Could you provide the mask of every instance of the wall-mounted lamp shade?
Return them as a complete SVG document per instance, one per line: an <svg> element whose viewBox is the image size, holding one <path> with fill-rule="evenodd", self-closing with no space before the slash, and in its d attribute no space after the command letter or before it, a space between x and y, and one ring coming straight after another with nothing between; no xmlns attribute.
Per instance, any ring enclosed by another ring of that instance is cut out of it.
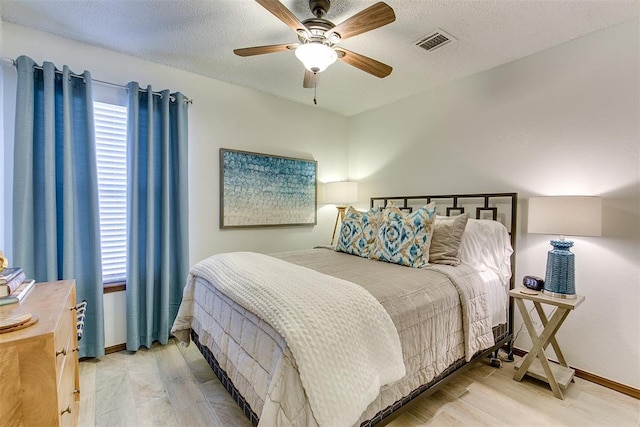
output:
<svg viewBox="0 0 640 427"><path fill-rule="evenodd" d="M529 199L528 216L528 232L533 233L566 236L601 236L602 204L601 198L597 197L567 196L555 196L553 197L537 197Z"/></svg>
<svg viewBox="0 0 640 427"><path fill-rule="evenodd" d="M323 71L337 60L337 54L335 50L330 47L319 42L308 42L297 47L295 51L295 55L303 64L306 69L314 73L318 73Z"/></svg>
<svg viewBox="0 0 640 427"><path fill-rule="evenodd" d="M326 196L326 202L332 204L341 205L358 202L358 195L357 182L341 181L339 182L331 182L325 184Z"/></svg>

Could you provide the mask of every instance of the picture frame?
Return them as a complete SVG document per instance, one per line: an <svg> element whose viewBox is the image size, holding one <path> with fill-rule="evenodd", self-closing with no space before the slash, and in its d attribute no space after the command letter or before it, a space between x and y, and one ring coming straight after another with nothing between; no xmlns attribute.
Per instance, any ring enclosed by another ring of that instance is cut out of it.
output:
<svg viewBox="0 0 640 427"><path fill-rule="evenodd" d="M220 229L286 226L313 226L317 224L317 161L222 148L220 148Z"/></svg>

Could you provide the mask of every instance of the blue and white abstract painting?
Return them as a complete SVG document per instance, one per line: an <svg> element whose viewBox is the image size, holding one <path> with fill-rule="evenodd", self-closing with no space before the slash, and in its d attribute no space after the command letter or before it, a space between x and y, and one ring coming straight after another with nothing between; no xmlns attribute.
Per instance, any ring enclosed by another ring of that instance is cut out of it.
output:
<svg viewBox="0 0 640 427"><path fill-rule="evenodd" d="M221 182L221 209L220 228L241 227L256 227L290 225L315 225L317 221L317 212L316 208L317 198L316 183L317 161L290 158L226 149L222 148L220 152Z"/></svg>

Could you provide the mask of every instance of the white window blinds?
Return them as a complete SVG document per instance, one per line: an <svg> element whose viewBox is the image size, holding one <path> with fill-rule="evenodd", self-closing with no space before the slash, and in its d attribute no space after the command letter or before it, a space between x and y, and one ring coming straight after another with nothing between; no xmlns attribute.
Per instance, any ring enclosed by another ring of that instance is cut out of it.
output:
<svg viewBox="0 0 640 427"><path fill-rule="evenodd" d="M103 283L126 282L126 258L127 252L126 231L127 223L126 219L127 197L127 151L126 142L127 120L127 107L108 103L94 102L94 116L96 136L96 151L98 175L100 223L102 254Z"/></svg>

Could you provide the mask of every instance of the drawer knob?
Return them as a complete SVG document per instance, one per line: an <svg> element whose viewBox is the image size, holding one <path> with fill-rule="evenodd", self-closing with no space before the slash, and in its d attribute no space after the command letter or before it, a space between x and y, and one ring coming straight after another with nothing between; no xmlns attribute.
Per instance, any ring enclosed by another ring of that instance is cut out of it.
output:
<svg viewBox="0 0 640 427"><path fill-rule="evenodd" d="M69 413L70 415L71 411L71 408L69 404L68 406L65 410L61 411L60 415L64 415L65 413Z"/></svg>
<svg viewBox="0 0 640 427"><path fill-rule="evenodd" d="M80 390L78 389L74 389L73 392L73 394L79 394L80 392Z"/></svg>
<svg viewBox="0 0 640 427"><path fill-rule="evenodd" d="M65 355L67 354L66 349L67 348L63 348L61 351L57 351L55 355L57 358L57 356L63 354L61 355Z"/></svg>

